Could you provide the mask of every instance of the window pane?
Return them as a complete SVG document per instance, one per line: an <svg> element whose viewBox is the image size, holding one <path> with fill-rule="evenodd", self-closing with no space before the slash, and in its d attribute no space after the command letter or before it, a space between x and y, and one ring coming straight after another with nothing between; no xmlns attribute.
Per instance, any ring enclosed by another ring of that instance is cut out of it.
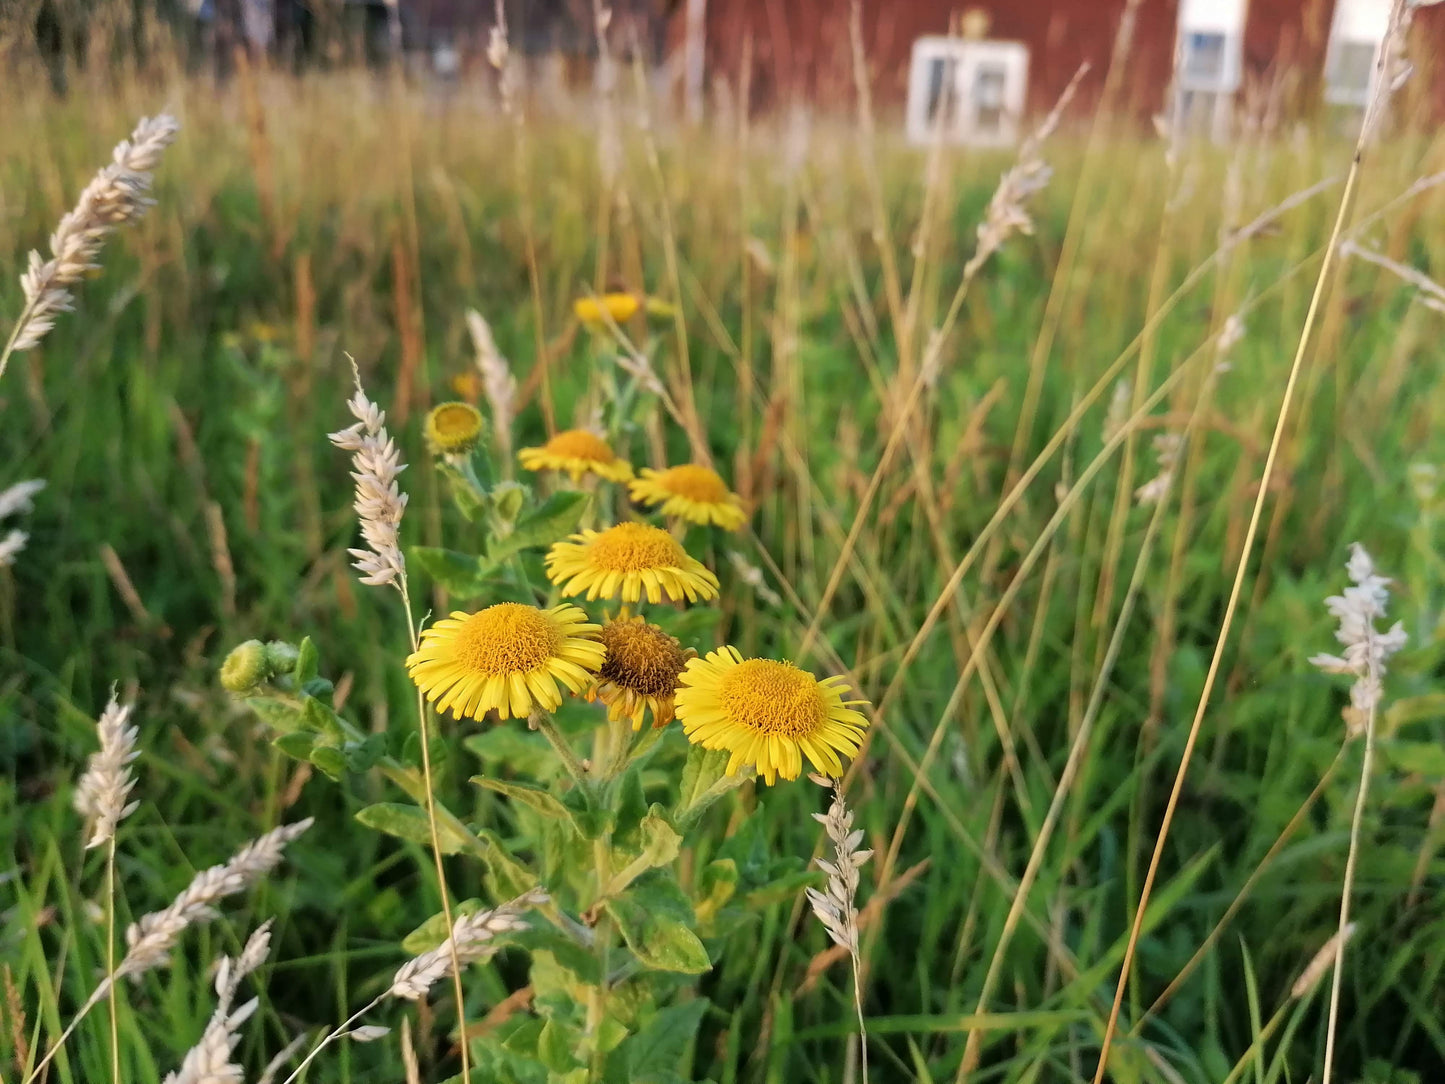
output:
<svg viewBox="0 0 1445 1084"><path fill-rule="evenodd" d="M1348 41L1337 43L1334 53L1330 84L1335 89L1364 95L1368 92L1375 63L1375 45L1371 42Z"/></svg>
<svg viewBox="0 0 1445 1084"><path fill-rule="evenodd" d="M1185 74L1193 78L1216 81L1222 79L1224 72L1224 61L1225 35L1221 33L1191 33L1186 36L1183 64Z"/></svg>
<svg viewBox="0 0 1445 1084"><path fill-rule="evenodd" d="M997 130L1001 125L1004 111L1007 71L1002 65L980 65L976 71L973 93L977 125L982 130Z"/></svg>
<svg viewBox="0 0 1445 1084"><path fill-rule="evenodd" d="M926 116L930 122L934 121L943 105L946 97L952 99L954 92L956 62L954 58L934 57L928 63L928 87Z"/></svg>

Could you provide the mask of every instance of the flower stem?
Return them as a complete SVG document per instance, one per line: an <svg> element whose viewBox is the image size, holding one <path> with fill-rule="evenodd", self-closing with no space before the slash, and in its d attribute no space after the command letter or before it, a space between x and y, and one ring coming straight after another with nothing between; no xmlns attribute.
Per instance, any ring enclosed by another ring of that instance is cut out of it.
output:
<svg viewBox="0 0 1445 1084"><path fill-rule="evenodd" d="M528 721L530 727L541 732L546 738L556 752L574 781L580 782L586 777L586 768L556 726L550 714L540 709L535 709L530 715Z"/></svg>
<svg viewBox="0 0 1445 1084"><path fill-rule="evenodd" d="M586 1034L590 1044L589 1080L601 1081L605 1067L606 1053L602 1048L600 1031L605 1016L611 934L609 917L603 908L598 907L596 924L594 928L594 944L599 970L597 983L590 988L588 996ZM595 904L600 904L605 897L610 876L611 832L606 830L593 844L597 892Z"/></svg>

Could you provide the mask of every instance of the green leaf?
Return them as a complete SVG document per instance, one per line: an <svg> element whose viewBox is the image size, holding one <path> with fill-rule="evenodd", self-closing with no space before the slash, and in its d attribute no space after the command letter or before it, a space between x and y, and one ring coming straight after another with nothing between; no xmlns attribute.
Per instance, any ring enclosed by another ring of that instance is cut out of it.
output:
<svg viewBox="0 0 1445 1084"><path fill-rule="evenodd" d="M626 1056L626 1074L625 1079L633 1084L653 1084L665 1079L676 1079L709 1004L703 997L688 1002L662 1009L635 1035L628 1039L618 1051Z"/></svg>
<svg viewBox="0 0 1445 1084"><path fill-rule="evenodd" d="M744 898L745 905L754 908L759 908L791 900L806 887L820 885L822 881L822 874L816 871L803 869L780 876L748 893Z"/></svg>
<svg viewBox="0 0 1445 1084"><path fill-rule="evenodd" d="M271 697L254 697L245 699L246 704L270 727L284 734L302 730L304 726L302 713L299 704Z"/></svg>
<svg viewBox="0 0 1445 1084"><path fill-rule="evenodd" d="M492 541L488 549L488 559L493 564L499 564L523 549L546 546L562 539L575 530L590 500L590 495L576 491L561 491L551 495L537 508L521 517L510 534Z"/></svg>
<svg viewBox="0 0 1445 1084"><path fill-rule="evenodd" d="M555 1017L551 1017L545 1022L537 1043L537 1052L539 1060L553 1073L566 1073L580 1066L574 1054L581 1037L574 1028L570 1027Z"/></svg>
<svg viewBox="0 0 1445 1084"><path fill-rule="evenodd" d="M697 879L696 890L695 910L699 923L706 927L714 920L718 912L732 897L736 891L739 875L736 863L730 859L718 859L711 862L702 870Z"/></svg>
<svg viewBox="0 0 1445 1084"><path fill-rule="evenodd" d="M299 645L297 658L292 674L297 688L303 688L305 684L318 676L319 661L317 649L309 636L302 639Z"/></svg>
<svg viewBox="0 0 1445 1084"><path fill-rule="evenodd" d="M640 877L623 894L607 899L605 908L616 922L628 946L639 961L649 968L691 974L700 974L711 967L707 951L692 929L695 921L690 904L672 878L656 870Z"/></svg>
<svg viewBox="0 0 1445 1084"><path fill-rule="evenodd" d="M401 947L408 955L415 956L439 947L447 937L449 932L445 912L438 912L417 927L402 940ZM480 899L470 898L459 902L453 906L453 919L466 915L472 915L483 909L484 905Z"/></svg>
<svg viewBox="0 0 1445 1084"><path fill-rule="evenodd" d="M1417 773L1432 779L1445 778L1445 747L1433 742L1397 741L1380 743L1383 756L1392 766L1406 773Z"/></svg>
<svg viewBox="0 0 1445 1084"><path fill-rule="evenodd" d="M700 745L690 745L681 777L676 813L679 819L699 805L707 791L723 776L729 757L726 750L706 750Z"/></svg>
<svg viewBox="0 0 1445 1084"><path fill-rule="evenodd" d="M478 491L469 479L460 471L446 462L438 462L437 467L447 480L452 498L458 509L468 522L478 522L486 511L487 505L486 496Z"/></svg>
<svg viewBox="0 0 1445 1084"><path fill-rule="evenodd" d="M452 595L462 598L473 598L483 593L487 570L480 559L475 556L437 547L411 546L408 554L431 579Z"/></svg>
<svg viewBox="0 0 1445 1084"><path fill-rule="evenodd" d="M312 729L333 739L340 740L345 738L345 729L340 720L332 709L314 697L308 696L302 702L302 717L305 724Z"/></svg>
<svg viewBox="0 0 1445 1084"><path fill-rule="evenodd" d="M360 742L351 742L342 747L347 766L353 772L364 772L370 770L387 754L387 737L383 734L371 734Z"/></svg>
<svg viewBox="0 0 1445 1084"><path fill-rule="evenodd" d="M672 825L662 807L654 802L640 824L642 855L652 867L660 867L671 863L678 855L683 838Z"/></svg>
<svg viewBox="0 0 1445 1084"><path fill-rule="evenodd" d="M462 744L480 760L489 775L499 775L503 768L516 775L536 779L546 779L559 773L559 763L555 754L542 735L519 727L496 726L465 738Z"/></svg>
<svg viewBox="0 0 1445 1084"><path fill-rule="evenodd" d="M577 827L567 806L555 796L545 789L528 784L505 781L479 775L471 778L472 783L510 798L535 810L546 818L564 820L575 828Z"/></svg>
<svg viewBox="0 0 1445 1084"><path fill-rule="evenodd" d="M298 760L305 761L309 760L315 740L312 734L302 731L295 731L281 735L272 741L272 746L284 754Z"/></svg>
<svg viewBox="0 0 1445 1084"><path fill-rule="evenodd" d="M309 756L310 763L334 781L340 781L347 772L347 761L345 755L335 747L318 745L313 748Z"/></svg>
<svg viewBox="0 0 1445 1084"><path fill-rule="evenodd" d="M357 821L366 826L413 843L431 846L431 835L426 812L419 807L398 803L378 803L359 810L355 816ZM461 832L443 820L438 820L438 840L443 854L455 854L467 849L471 843Z"/></svg>
<svg viewBox="0 0 1445 1084"><path fill-rule="evenodd" d="M549 954L555 964L570 973L571 980L582 985L596 985L600 980L601 973L599 961L594 953L555 927L538 923L512 936L514 943L524 948L536 957L542 954Z"/></svg>
<svg viewBox="0 0 1445 1084"><path fill-rule="evenodd" d="M481 857L488 870L489 885L495 899L511 899L538 885L538 880L533 872L512 857L495 833L483 828L477 834L477 839L483 846Z"/></svg>

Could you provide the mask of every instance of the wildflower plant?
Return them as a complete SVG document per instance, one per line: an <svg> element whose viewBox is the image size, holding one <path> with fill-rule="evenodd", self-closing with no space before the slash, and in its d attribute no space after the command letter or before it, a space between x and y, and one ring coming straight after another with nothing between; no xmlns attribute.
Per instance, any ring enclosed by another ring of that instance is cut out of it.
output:
<svg viewBox="0 0 1445 1084"><path fill-rule="evenodd" d="M844 675L816 676L784 659L748 659L732 647L708 642L724 586L695 539L741 528L748 513L720 475L695 463L637 474L624 452L630 400L615 397L599 431L573 429L515 453L527 483L512 482L472 408L446 403L422 427L473 548L410 547L403 553L396 529L406 499L396 482L400 464L376 403L352 401L357 424L331 438L357 457L357 507L367 548L351 551L369 582L392 583L409 567L421 569L453 604L395 656L437 719L431 725L433 763L476 757L470 788L460 796L426 768L415 729L369 734L337 712L315 645L241 644L223 669L224 683L272 726L276 747L339 781L378 773L400 792L358 811L363 824L417 844L435 837L442 851L478 865L487 901L468 899L428 920L402 943L408 956L389 988L390 1000L421 1000L454 968L464 972L506 949L530 953L531 1008L474 1034L464 1051L478 1080L673 1079L708 1007L695 986L750 909L828 882L796 856L759 856L750 832L719 839L720 804L746 784L785 785L809 771L838 780L860 747L867 720ZM308 1059L389 1000L385 992L322 1039ZM474 1013L476 997L456 997Z"/></svg>

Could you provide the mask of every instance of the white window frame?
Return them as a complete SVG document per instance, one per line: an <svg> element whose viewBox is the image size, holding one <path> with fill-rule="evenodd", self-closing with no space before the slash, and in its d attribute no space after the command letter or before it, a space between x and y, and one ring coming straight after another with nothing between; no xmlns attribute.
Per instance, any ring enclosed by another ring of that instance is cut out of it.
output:
<svg viewBox="0 0 1445 1084"><path fill-rule="evenodd" d="M910 142L926 145L940 139L946 143L976 146L1004 146L1016 143L1027 92L1029 55L1028 47L1018 42L928 36L915 40L911 57L906 115L906 131ZM996 124L984 124L975 90L982 73L1001 70L1004 76ZM944 64L944 81L938 89L940 113L930 116L934 69L939 62Z"/></svg>
<svg viewBox="0 0 1445 1084"><path fill-rule="evenodd" d="M1365 108L1375 88L1380 50L1388 28L1390 0L1337 0L1333 15L1324 71L1324 98L1328 104ZM1368 78L1364 88L1342 86L1335 79L1342 49L1351 45L1372 47L1372 56Z"/></svg>
<svg viewBox="0 0 1445 1084"><path fill-rule="evenodd" d="M1218 141L1227 138L1233 113L1234 97L1242 83L1243 45L1246 11L1244 0L1181 0L1178 17L1174 79L1173 124L1176 130L1190 130L1203 133ZM1219 67L1214 73L1201 73L1192 69L1197 40L1202 37L1219 38Z"/></svg>

